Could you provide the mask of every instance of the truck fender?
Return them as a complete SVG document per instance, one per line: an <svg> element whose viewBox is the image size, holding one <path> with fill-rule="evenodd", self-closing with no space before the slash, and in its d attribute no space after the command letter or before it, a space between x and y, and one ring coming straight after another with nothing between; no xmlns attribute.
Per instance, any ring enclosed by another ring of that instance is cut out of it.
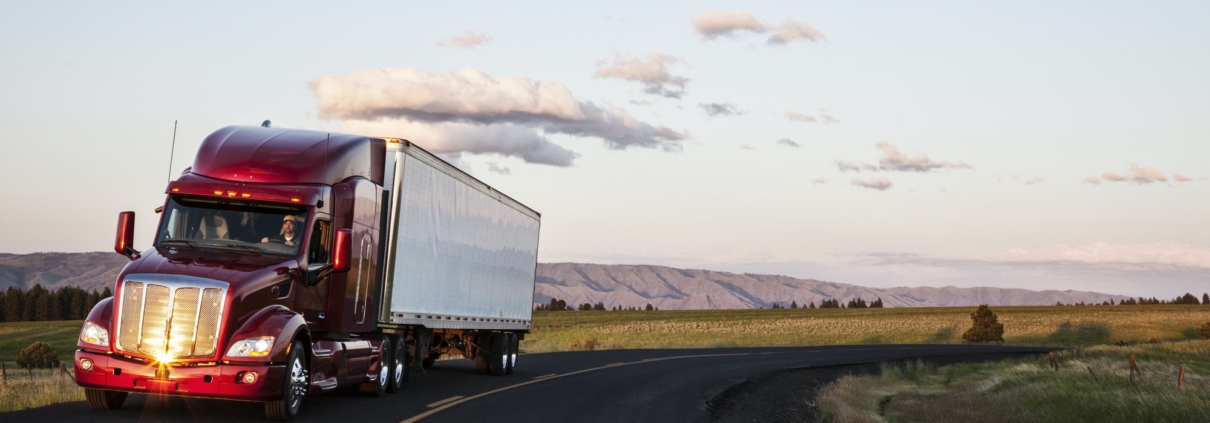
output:
<svg viewBox="0 0 1210 423"><path fill-rule="evenodd" d="M96 304L87 316L86 321L99 325L109 331L110 348L113 348L116 338L116 333L113 333L113 326L111 325L113 310L113 297L107 297ZM94 350L98 349L98 345L88 344L81 341L79 334L77 337L77 346L80 348L86 348Z"/></svg>
<svg viewBox="0 0 1210 423"><path fill-rule="evenodd" d="M288 354L287 350L293 342L300 334L309 339L309 331L303 316L288 308L280 305L273 305L258 310L229 338L228 348L236 342L248 338L267 336L275 336L274 345L270 353L266 358L240 357L228 359L234 361L260 361L281 362L286 360Z"/></svg>

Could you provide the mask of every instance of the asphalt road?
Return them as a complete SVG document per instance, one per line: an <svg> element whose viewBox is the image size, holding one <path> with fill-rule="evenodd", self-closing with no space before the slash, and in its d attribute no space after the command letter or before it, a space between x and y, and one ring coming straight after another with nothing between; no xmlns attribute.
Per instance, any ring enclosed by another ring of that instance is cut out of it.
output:
<svg viewBox="0 0 1210 423"><path fill-rule="evenodd" d="M361 397L351 392L334 392L307 397L296 422L394 423L409 422L472 422L486 419L494 423L525 422L636 422L709 421L705 401L740 381L792 368L852 364L937 356L1046 352L1036 348L971 345L862 345L842 346L681 350L627 350L519 355L515 374L500 377L475 374L472 363L465 361L442 361L424 373L414 373L402 392L379 398ZM122 410L93 411L83 401L1 414L2 422L42 421L105 422L199 422L264 421L262 404L131 395Z"/></svg>

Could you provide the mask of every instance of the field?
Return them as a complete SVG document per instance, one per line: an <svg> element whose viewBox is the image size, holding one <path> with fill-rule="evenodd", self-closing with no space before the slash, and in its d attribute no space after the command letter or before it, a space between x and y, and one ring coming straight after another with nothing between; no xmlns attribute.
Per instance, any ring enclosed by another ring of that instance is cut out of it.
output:
<svg viewBox="0 0 1210 423"><path fill-rule="evenodd" d="M970 314L975 307L947 307L941 308L855 309L806 309L740 310L535 312L533 332L521 343L529 353L588 349L685 348L784 346L839 344L962 343L961 335L971 325ZM1210 321L1210 306L1173 305L1169 306L998 307L992 308L1004 325L1006 342L1020 345L1085 346L1126 342L1173 341L1199 338L1194 328Z"/></svg>
<svg viewBox="0 0 1210 423"><path fill-rule="evenodd" d="M963 364L934 368L916 363L903 366L883 366L882 375L847 376L821 389L815 400L829 421L847 423L886 422L1158 422L1210 422L1210 340L1186 341L1128 346L1099 346L1063 353L1057 358L1058 370L1053 369L1048 357L970 364ZM1140 371L1132 380L1130 366L1132 355ZM1183 382L1178 386L1182 366L1185 370Z"/></svg>

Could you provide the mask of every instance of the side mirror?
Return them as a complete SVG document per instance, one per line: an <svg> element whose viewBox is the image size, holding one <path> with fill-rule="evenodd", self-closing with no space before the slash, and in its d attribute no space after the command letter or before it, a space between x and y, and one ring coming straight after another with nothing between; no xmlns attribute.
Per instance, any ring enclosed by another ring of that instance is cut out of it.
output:
<svg viewBox="0 0 1210 423"><path fill-rule="evenodd" d="M351 229L339 229L335 232L333 272L346 272L350 269L351 263L352 233Z"/></svg>
<svg viewBox="0 0 1210 423"><path fill-rule="evenodd" d="M133 247L135 212L131 211L120 212L114 246L116 252L133 260L139 258L139 253Z"/></svg>

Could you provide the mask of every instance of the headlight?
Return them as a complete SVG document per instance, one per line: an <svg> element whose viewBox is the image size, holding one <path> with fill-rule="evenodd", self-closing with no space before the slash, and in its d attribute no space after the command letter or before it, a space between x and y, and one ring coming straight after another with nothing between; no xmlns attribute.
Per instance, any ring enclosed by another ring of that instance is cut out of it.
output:
<svg viewBox="0 0 1210 423"><path fill-rule="evenodd" d="M80 341L98 346L109 347L109 338L107 329L101 326L88 321L86 321L82 328L80 336Z"/></svg>
<svg viewBox="0 0 1210 423"><path fill-rule="evenodd" d="M273 346L275 338L274 336L263 336L261 337L249 338L235 342L229 349L226 355L229 357L264 357L268 355Z"/></svg>

